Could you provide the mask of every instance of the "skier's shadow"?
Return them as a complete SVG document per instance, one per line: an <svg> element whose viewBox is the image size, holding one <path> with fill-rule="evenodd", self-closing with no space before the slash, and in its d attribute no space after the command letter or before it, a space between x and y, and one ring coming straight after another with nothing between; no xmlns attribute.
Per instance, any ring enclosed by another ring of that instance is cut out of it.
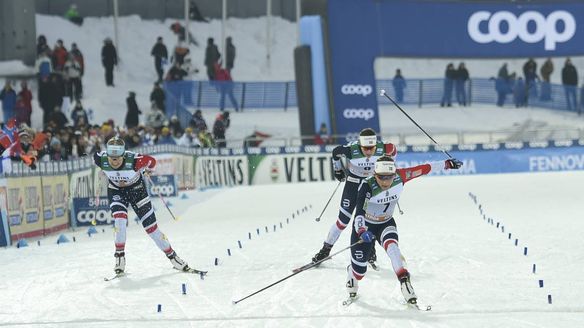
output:
<svg viewBox="0 0 584 328"><path fill-rule="evenodd" d="M177 274L185 274L180 272L169 272L161 274L147 277L143 278L136 278L136 276L129 273L124 276L117 279L119 283L110 287L112 288L127 290L133 290L146 289L153 288L165 282L162 278L171 277Z"/></svg>

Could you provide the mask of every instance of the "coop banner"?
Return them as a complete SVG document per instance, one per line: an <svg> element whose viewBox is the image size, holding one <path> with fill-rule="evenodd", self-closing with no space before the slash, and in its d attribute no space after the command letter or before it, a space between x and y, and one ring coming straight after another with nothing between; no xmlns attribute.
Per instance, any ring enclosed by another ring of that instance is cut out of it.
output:
<svg viewBox="0 0 584 328"><path fill-rule="evenodd" d="M178 194L178 189L176 181L174 175L154 175L150 177L152 178L152 183L148 183L148 189L150 196L155 197L159 197L160 193L164 197L176 197Z"/></svg>
<svg viewBox="0 0 584 328"><path fill-rule="evenodd" d="M60 175L56 176L42 176L42 197L42 204L43 210L42 214L44 221L44 227L45 233L50 233L62 230L68 227L69 220L68 215L68 188L69 190L68 177L65 175Z"/></svg>
<svg viewBox="0 0 584 328"><path fill-rule="evenodd" d="M17 240L23 238L28 238L42 235L44 231L44 220L42 216L42 202L41 193L42 193L40 177L35 177L7 178L7 197L8 221L10 226L11 236L12 240Z"/></svg>
<svg viewBox="0 0 584 328"><path fill-rule="evenodd" d="M75 198L73 201L73 209L72 214L74 218L74 225L77 226L104 225L112 224L113 220L111 216L107 198L84 197L82 198Z"/></svg>
<svg viewBox="0 0 584 328"><path fill-rule="evenodd" d="M240 185L249 185L248 159L247 156L200 156L196 158L195 167L195 183L198 189L202 189L212 187L235 186Z"/></svg>

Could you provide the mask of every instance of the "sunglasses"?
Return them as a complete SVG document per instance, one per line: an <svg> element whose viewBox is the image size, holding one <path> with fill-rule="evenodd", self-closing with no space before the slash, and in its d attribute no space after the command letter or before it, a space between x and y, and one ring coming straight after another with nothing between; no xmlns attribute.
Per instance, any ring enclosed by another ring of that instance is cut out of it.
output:
<svg viewBox="0 0 584 328"><path fill-rule="evenodd" d="M376 146L360 146L365 150L372 150L376 148Z"/></svg>
<svg viewBox="0 0 584 328"><path fill-rule="evenodd" d="M392 174L388 175L376 175L377 179L378 177L379 179L384 181L388 181L394 178L395 176L395 174Z"/></svg>

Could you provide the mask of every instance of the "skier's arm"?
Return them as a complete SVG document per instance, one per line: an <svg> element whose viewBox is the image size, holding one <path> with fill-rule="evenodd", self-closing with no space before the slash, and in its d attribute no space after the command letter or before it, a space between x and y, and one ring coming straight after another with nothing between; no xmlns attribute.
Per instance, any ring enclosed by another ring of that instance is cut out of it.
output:
<svg viewBox="0 0 584 328"><path fill-rule="evenodd" d="M332 158L334 174L336 179L341 182L344 181L345 177L345 173L340 159L341 157L342 156L349 157L350 153L350 147L341 145L334 148L332 154Z"/></svg>
<svg viewBox="0 0 584 328"><path fill-rule="evenodd" d="M363 241L368 243L373 241L374 237L372 233L367 231L367 226L365 222L365 204L371 196L371 189L368 183L364 180L359 187L358 192L356 203L356 210L354 222L354 227L355 231Z"/></svg>
<svg viewBox="0 0 584 328"><path fill-rule="evenodd" d="M93 157L94 161L94 162L98 167L102 168L101 164L102 164L101 160L101 156L103 156L105 152L103 150L102 152L98 152L94 153Z"/></svg>
<svg viewBox="0 0 584 328"><path fill-rule="evenodd" d="M461 167L463 163L455 159L447 159L449 160L442 161L432 162L412 167L407 168L403 168L397 169L397 174L399 174L404 184L409 181L423 175L426 175L433 171L436 172L445 169L457 169Z"/></svg>
<svg viewBox="0 0 584 328"><path fill-rule="evenodd" d="M156 164L156 159L151 156L147 155L140 154L136 154L135 159L134 167L134 171L144 170L147 174L154 170L154 168Z"/></svg>

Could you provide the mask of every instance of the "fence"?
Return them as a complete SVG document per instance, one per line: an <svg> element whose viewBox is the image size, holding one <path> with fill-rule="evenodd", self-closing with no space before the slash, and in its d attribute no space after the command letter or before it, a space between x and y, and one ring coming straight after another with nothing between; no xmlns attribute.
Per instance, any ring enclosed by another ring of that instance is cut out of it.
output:
<svg viewBox="0 0 584 328"><path fill-rule="evenodd" d="M233 93L240 111L249 108L266 108L286 110L291 107L297 107L296 90L296 82L226 82L204 81L178 81L163 83L166 94L166 111L167 115L177 114L183 126L188 124L194 109L215 108L220 108L221 98L221 91L225 94L225 104L228 109L233 108L228 96L229 92ZM562 85L537 82L534 87L528 90L515 90L528 94L526 105L555 110L569 111L581 113L584 108L584 88L573 88L575 96L575 104L569 108L566 98L566 88ZM444 79L408 79L404 92L402 104L415 105L419 107L441 103L444 95ZM466 104L497 104L499 95L495 86L500 86L495 79L478 78L469 80L465 85ZM514 84L505 84L505 90L499 89L504 100L503 106L515 106L513 88ZM390 96L395 99L395 93L391 80L376 80L376 86L378 90L385 89ZM378 94L378 104L383 105L389 105L390 101ZM452 94L452 102L456 104L456 95L453 89Z"/></svg>

